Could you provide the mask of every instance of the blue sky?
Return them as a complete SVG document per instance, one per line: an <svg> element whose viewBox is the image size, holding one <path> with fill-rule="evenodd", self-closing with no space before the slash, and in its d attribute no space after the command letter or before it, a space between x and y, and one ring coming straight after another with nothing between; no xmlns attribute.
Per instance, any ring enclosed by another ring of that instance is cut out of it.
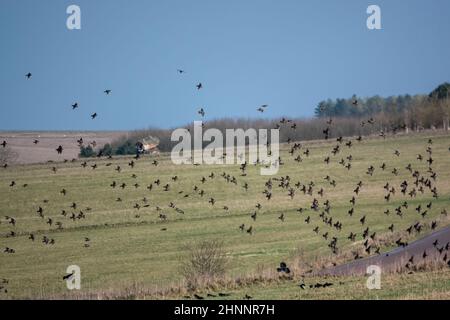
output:
<svg viewBox="0 0 450 320"><path fill-rule="evenodd" d="M450 0L404 0L388 1L342 0L151 0L143 1L107 0L41 0L0 0L0 130L121 130L154 127L175 127L199 118L196 109L203 107L206 111L206 119L225 117L260 117L255 108L262 104L270 104L265 117L310 117L319 101L330 98L358 96L428 93L439 84L450 80L450 18ZM382 29L371 31L366 28L366 7L374 3L381 7ZM80 5L82 29L70 31L66 27L66 7L71 4ZM73 112L70 105L76 101L81 106ZM205 87L199 91L194 86L201 81ZM89 114L97 112L99 117L91 121ZM187 71L182 76L176 72L178 67ZM29 71L34 76L27 81L24 76ZM110 88L113 94L106 96L102 91Z"/></svg>

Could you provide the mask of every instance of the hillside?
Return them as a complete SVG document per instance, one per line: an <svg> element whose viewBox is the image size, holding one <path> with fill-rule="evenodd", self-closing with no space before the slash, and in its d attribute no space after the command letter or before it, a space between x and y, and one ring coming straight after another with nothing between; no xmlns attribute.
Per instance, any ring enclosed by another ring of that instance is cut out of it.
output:
<svg viewBox="0 0 450 320"><path fill-rule="evenodd" d="M449 209L450 197L449 134L419 134L410 136L364 139L360 143L353 138L351 147L346 146L348 138L341 143L340 152L333 156L330 151L339 143L335 140L307 142L290 154L292 145L283 145L281 156L284 163L275 177L261 176L257 166L249 165L244 176L238 166L174 166L166 154L158 156L145 156L131 164L132 158L91 159L84 168L81 161L52 164L17 165L0 170L0 210L2 214L0 229L0 278L8 279L8 294L0 293L1 298L84 297L156 297L169 288L179 290L167 296L181 297L187 294L179 267L186 261L186 245L203 240L219 239L223 241L228 263L224 280L215 285L216 289L236 292L231 298L241 298L241 294L250 290L256 296L259 284L268 290L261 298L299 298L301 293L298 282L308 269L319 269L353 260L355 252L364 257L375 254L376 247L382 253L396 246L397 236L407 242L430 233L433 220L437 230L450 223L444 212ZM344 290L325 288L310 296L316 298L348 298L350 287L365 286L363 278L341 278ZM82 277L82 290L69 292L62 278L68 265L80 265ZM434 272L418 276L417 281L432 275L435 284L448 293L449 272ZM280 280L275 268L284 260L293 270L294 281ZM407 164L423 178L432 181L430 187L416 185ZM367 227L376 236L371 240L372 251L365 252L363 232ZM401 288L402 278L394 278L398 291L391 294L398 298L407 297L408 292ZM268 179L272 180L272 197L268 201L264 193ZM386 202L386 182L397 191ZM261 279L238 286L230 286L238 279ZM333 254L329 245L333 237L337 238L337 255ZM405 230L418 221L422 227L408 234ZM407 193L401 194L401 183L408 181ZM318 199L318 211L310 209L313 199ZM430 150L433 160L430 172L427 161ZM409 206L396 215L396 208L404 206L405 200ZM306 277L308 283L325 280ZM353 242L348 239L350 232L357 234ZM3 248L13 248L15 253L4 253ZM44 236L55 244L43 244ZM10 223L6 216L15 218L15 226ZM311 190L310 194L301 192L303 186ZM196 289L203 294L208 290L200 286ZM374 169L373 175L366 174L371 165ZM362 182L359 192L355 193L358 181ZM328 155L331 159L328 165L323 161ZM291 294L283 294L287 285ZM293 197L288 196L291 187L294 191ZM334 226L337 221L342 225L339 229ZM425 298L434 297L423 291ZM62 158L73 157L64 152ZM388 229L392 224L396 227L392 232ZM383 171L380 167L383 162L387 165ZM416 196L408 195L414 188ZM36 212L42 207L42 217ZM438 198L433 197L434 186ZM294 161L300 155L302 162ZM354 206L349 202L355 196ZM353 216L347 212L353 207ZM244 223L244 232L238 227ZM424 160L416 159L420 153ZM329 210L324 203L329 200ZM260 202L261 209L254 208ZM116 188L109 186L115 181ZM251 225L252 233L246 232Z"/></svg>

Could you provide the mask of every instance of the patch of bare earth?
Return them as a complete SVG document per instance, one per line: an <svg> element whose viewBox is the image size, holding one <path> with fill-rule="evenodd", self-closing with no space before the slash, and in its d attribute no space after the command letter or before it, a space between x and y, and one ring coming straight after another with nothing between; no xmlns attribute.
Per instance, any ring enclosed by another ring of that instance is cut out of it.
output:
<svg viewBox="0 0 450 320"><path fill-rule="evenodd" d="M15 162L17 164L22 164L41 163L51 161L57 161L70 160L78 157L79 152L78 139L83 138L85 144L95 141L97 148L111 142L125 133L123 132L81 132L0 132L0 141L6 140L9 146L18 156ZM60 155L56 152L56 148L61 145L65 151ZM34 143L35 139L39 141L37 144Z"/></svg>

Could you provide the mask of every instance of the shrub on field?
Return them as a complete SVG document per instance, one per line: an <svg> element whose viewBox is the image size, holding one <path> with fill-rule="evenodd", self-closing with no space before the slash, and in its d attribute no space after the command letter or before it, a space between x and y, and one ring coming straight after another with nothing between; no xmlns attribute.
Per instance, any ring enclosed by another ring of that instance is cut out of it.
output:
<svg viewBox="0 0 450 320"><path fill-rule="evenodd" d="M83 158L94 157L96 156L96 154L92 147L89 145L87 146L82 146L80 147L80 151L79 156Z"/></svg>
<svg viewBox="0 0 450 320"><path fill-rule="evenodd" d="M131 140L132 139L127 139L120 143L119 142L115 150L115 154L118 155L128 155L135 154L136 152L136 142Z"/></svg>
<svg viewBox="0 0 450 320"><path fill-rule="evenodd" d="M200 242L188 245L183 248L187 255L182 259L180 269L181 273L185 280L189 289L194 289L201 283L208 282L221 277L225 275L226 268L228 263L223 244L223 242L216 240L205 240Z"/></svg>
<svg viewBox="0 0 450 320"><path fill-rule="evenodd" d="M108 143L106 144L105 144L101 150L101 153L105 156L109 156L113 155L113 150L112 146Z"/></svg>

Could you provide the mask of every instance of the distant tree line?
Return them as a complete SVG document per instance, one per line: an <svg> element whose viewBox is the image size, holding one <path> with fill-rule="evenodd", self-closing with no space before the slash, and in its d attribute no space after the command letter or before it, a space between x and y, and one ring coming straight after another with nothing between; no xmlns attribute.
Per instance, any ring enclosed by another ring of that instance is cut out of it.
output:
<svg viewBox="0 0 450 320"><path fill-rule="evenodd" d="M363 98L358 97L355 95L347 99L341 99L321 101L315 108L315 115L319 118L359 118L368 117L376 117L385 122L392 122L406 125L409 129L440 127L448 128L448 117L450 109L449 100L450 83L444 83L440 85L428 95L405 95L393 96L385 98L378 96Z"/></svg>
<svg viewBox="0 0 450 320"><path fill-rule="evenodd" d="M382 133L393 133L441 128L448 130L449 124L450 102L449 96L450 84L445 83L439 86L428 95L403 95L384 98L377 96L365 98L360 98L356 96L346 99L327 100L319 103L315 110L315 118L306 119L298 118L258 119L228 118L205 121L203 131L212 128L219 129L225 138L225 130L241 128L245 130L251 128L258 129L280 128L280 142L313 140L325 138L324 129L329 128L328 138L336 138L342 136L363 136ZM129 132L110 144L106 144L98 150L94 150L91 146L82 146L80 150L80 157L85 157L136 154L136 143L149 136L157 137L160 141L158 147L160 151L165 152L171 151L178 142L171 142L171 136L173 129L162 129L151 128ZM183 127L193 132L193 122ZM204 146L210 143L205 141Z"/></svg>

